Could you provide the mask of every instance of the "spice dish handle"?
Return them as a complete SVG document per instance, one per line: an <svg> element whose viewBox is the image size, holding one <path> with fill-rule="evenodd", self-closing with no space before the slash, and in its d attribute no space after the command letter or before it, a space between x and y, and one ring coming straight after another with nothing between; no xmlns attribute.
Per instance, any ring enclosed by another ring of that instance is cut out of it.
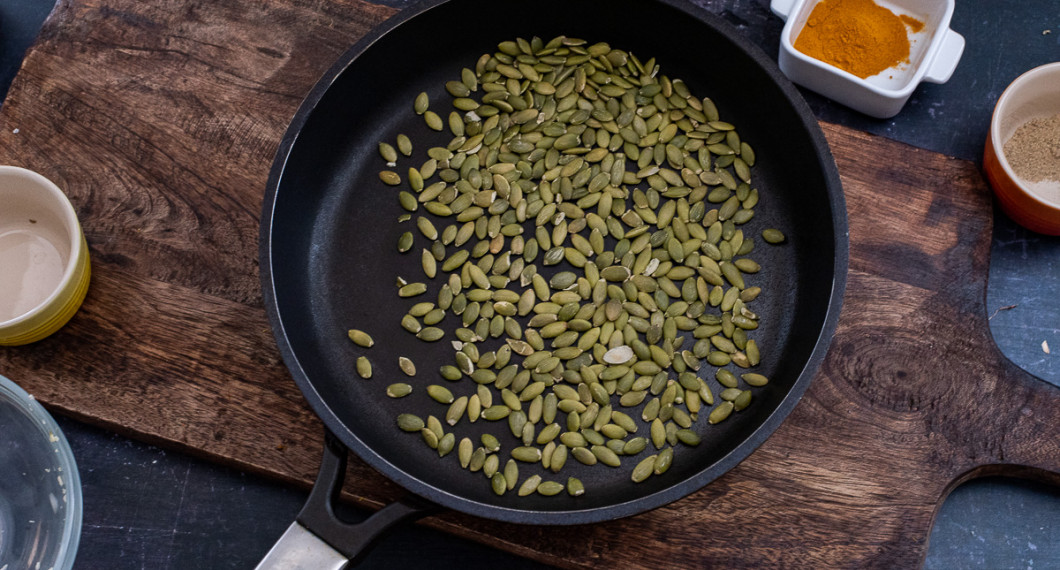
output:
<svg viewBox="0 0 1060 570"><path fill-rule="evenodd" d="M792 9L800 0L771 0L770 9L772 12L783 20L787 20L792 11Z"/></svg>
<svg viewBox="0 0 1060 570"><path fill-rule="evenodd" d="M940 84L947 82L952 75L962 55L965 45L965 38L951 29L947 29L943 38L928 67L923 79L924 82Z"/></svg>
<svg viewBox="0 0 1060 570"><path fill-rule="evenodd" d="M432 503L415 495L410 495L386 506L359 523L352 523L341 520L334 511L333 505L342 488L346 470L348 450L331 432L327 430L320 472L305 505L295 520L258 565L255 570L342 570L357 563L369 552L376 541L400 523L431 515L441 509Z"/></svg>

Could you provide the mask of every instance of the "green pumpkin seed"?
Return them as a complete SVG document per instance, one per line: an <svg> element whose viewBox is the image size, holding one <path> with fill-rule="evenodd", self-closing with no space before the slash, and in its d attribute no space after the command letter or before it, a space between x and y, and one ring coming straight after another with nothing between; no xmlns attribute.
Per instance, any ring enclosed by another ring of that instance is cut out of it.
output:
<svg viewBox="0 0 1060 570"><path fill-rule="evenodd" d="M517 447L511 450L511 457L518 461L530 463L535 463L540 461L542 457L542 451L535 447L523 446L521 447Z"/></svg>
<svg viewBox="0 0 1060 570"><path fill-rule="evenodd" d="M429 98L426 92L421 92L415 98L413 107L414 111L417 115L422 115L428 110L429 104Z"/></svg>
<svg viewBox="0 0 1060 570"><path fill-rule="evenodd" d="M448 405L454 403L454 397L451 391L440 385L427 385L427 391L428 395L437 402Z"/></svg>
<svg viewBox="0 0 1060 570"><path fill-rule="evenodd" d="M426 292L427 288L425 283L419 282L414 283L410 283L399 288L398 295L403 298L411 297L420 295Z"/></svg>
<svg viewBox="0 0 1060 570"><path fill-rule="evenodd" d="M786 241L786 237L781 231L774 228L769 228L762 231L762 237L767 243L774 244L780 244Z"/></svg>
<svg viewBox="0 0 1060 570"><path fill-rule="evenodd" d="M553 481L542 481L536 488L536 493L546 496L553 496L558 494L566 488L563 484Z"/></svg>
<svg viewBox="0 0 1060 570"><path fill-rule="evenodd" d="M593 455L595 455L599 462L612 467L619 467L621 464L621 460L615 452L605 446L599 445L593 445L590 449Z"/></svg>
<svg viewBox="0 0 1060 570"><path fill-rule="evenodd" d="M475 472L482 470L487 458L486 450L480 447L474 450L469 461L468 468L470 471Z"/></svg>
<svg viewBox="0 0 1060 570"><path fill-rule="evenodd" d="M374 341L370 335L358 329L348 329L348 336L352 342L362 347L368 348L374 345Z"/></svg>
<svg viewBox="0 0 1060 570"><path fill-rule="evenodd" d="M748 361L751 366L757 366L760 362L760 354L759 349L755 340L752 339L747 341L745 351Z"/></svg>
<svg viewBox="0 0 1060 570"><path fill-rule="evenodd" d="M359 356L356 361L356 368L358 373L361 377L366 379L371 378L372 374L372 367L371 363L366 356Z"/></svg>
<svg viewBox="0 0 1060 570"><path fill-rule="evenodd" d="M410 394L413 390L412 386L406 383L395 383L390 385L386 389L386 394L392 398L401 398Z"/></svg>
<svg viewBox="0 0 1060 570"><path fill-rule="evenodd" d="M456 442L454 433L445 433L438 441L436 449L440 458L449 454L454 449Z"/></svg>
<svg viewBox="0 0 1060 570"><path fill-rule="evenodd" d="M701 440L700 436L690 429L681 429L676 431L676 436L679 441L687 445L694 446L699 445Z"/></svg>
<svg viewBox="0 0 1060 570"><path fill-rule="evenodd" d="M673 447L668 447L660 451L654 462L653 473L657 475L661 475L667 471L672 464L673 458Z"/></svg>
<svg viewBox="0 0 1060 570"><path fill-rule="evenodd" d="M762 374L756 373L746 373L741 375L741 377L747 384L751 386L758 387L764 386L768 384L768 378Z"/></svg>
<svg viewBox="0 0 1060 570"><path fill-rule="evenodd" d="M409 251L413 245L414 237L411 232L406 231L399 236L398 243L398 250L403 253Z"/></svg>
<svg viewBox="0 0 1060 570"><path fill-rule="evenodd" d="M462 468L468 468L474 451L472 442L469 438L465 437L460 440L457 446L458 460Z"/></svg>
<svg viewBox="0 0 1060 570"><path fill-rule="evenodd" d="M541 483L541 476L536 474L527 478L520 486L517 492L518 496L527 496L536 492Z"/></svg>
<svg viewBox="0 0 1060 570"><path fill-rule="evenodd" d="M421 266L424 273L428 278L434 278L437 273L437 263L435 258L428 249L423 249L421 256Z"/></svg>
<svg viewBox="0 0 1060 570"><path fill-rule="evenodd" d="M500 460L498 456L494 454L490 454L485 459L482 470L484 475L488 478L492 478L494 474L498 473L500 467L499 462Z"/></svg>
<svg viewBox="0 0 1060 570"><path fill-rule="evenodd" d="M431 448L437 450L439 443L440 439L436 432L427 428L420 429L421 436L425 443Z"/></svg>
<svg viewBox="0 0 1060 570"><path fill-rule="evenodd" d="M435 327L426 327L417 332L415 337L428 342L433 342L439 340L444 337L444 332L442 329Z"/></svg>
<svg viewBox="0 0 1060 570"><path fill-rule="evenodd" d="M378 145L378 149L381 156L387 163L394 163L398 160L397 152L393 146L384 142L380 142Z"/></svg>
<svg viewBox="0 0 1060 570"><path fill-rule="evenodd" d="M486 433L481 436L480 439L483 446L488 452L493 453L498 452L501 448L501 444L499 440L494 436L490 434Z"/></svg>
<svg viewBox="0 0 1060 570"><path fill-rule="evenodd" d="M505 405L498 404L487 408L482 411L481 416L482 418L490 421L494 421L506 418L512 412L511 408Z"/></svg>
<svg viewBox="0 0 1060 570"><path fill-rule="evenodd" d="M423 115L426 125L431 129L435 131L442 131L444 127L444 124L440 116L433 111L425 110Z"/></svg>
<svg viewBox="0 0 1060 570"><path fill-rule="evenodd" d="M595 465L598 461L597 457L587 447L574 447L570 449L570 454L581 463L587 465Z"/></svg>
<svg viewBox="0 0 1060 570"><path fill-rule="evenodd" d="M658 455L651 455L638 463L633 470L631 476L632 481L636 483L642 482L653 474Z"/></svg>
<svg viewBox="0 0 1060 570"><path fill-rule="evenodd" d="M732 402L728 401L724 401L715 408L710 414L707 421L711 424L719 423L727 418L733 410L734 406Z"/></svg>
<svg viewBox="0 0 1060 570"><path fill-rule="evenodd" d="M393 171L388 170L384 170L379 172L379 177L382 182L388 185L392 186L396 186L401 184L401 178L399 174Z"/></svg>
<svg viewBox="0 0 1060 570"><path fill-rule="evenodd" d="M491 487L494 493L500 496L504 494L508 489L508 483L503 473L497 472L492 475L491 480Z"/></svg>
<svg viewBox="0 0 1060 570"><path fill-rule="evenodd" d="M402 356L398 358L399 362L399 367L406 375L411 376L415 376L416 370L414 363L406 357Z"/></svg>
<svg viewBox="0 0 1060 570"><path fill-rule="evenodd" d="M397 418L397 423L399 428L404 431L412 433L419 432L425 428L426 424L421 418L415 415L407 413L402 413Z"/></svg>
<svg viewBox="0 0 1060 570"><path fill-rule="evenodd" d="M398 134L396 137L396 142L398 150L405 156L411 156L413 149L412 143L410 138L406 135L402 134Z"/></svg>

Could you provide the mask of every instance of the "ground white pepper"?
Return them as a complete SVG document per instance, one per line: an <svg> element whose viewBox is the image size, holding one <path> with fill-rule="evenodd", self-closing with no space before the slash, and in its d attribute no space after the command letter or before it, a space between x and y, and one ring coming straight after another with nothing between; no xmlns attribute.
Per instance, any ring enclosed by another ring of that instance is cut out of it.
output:
<svg viewBox="0 0 1060 570"><path fill-rule="evenodd" d="M1060 202L1060 113L1047 117L1033 119L1021 125L1004 145L1004 153L1006 158L1016 175L1028 182L1035 183L1034 190L1045 199Z"/></svg>

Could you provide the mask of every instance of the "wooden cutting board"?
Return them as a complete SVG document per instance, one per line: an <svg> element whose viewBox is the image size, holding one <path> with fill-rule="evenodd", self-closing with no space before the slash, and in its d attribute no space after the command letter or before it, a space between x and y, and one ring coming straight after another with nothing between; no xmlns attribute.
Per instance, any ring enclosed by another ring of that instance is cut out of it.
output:
<svg viewBox="0 0 1060 570"><path fill-rule="evenodd" d="M258 221L266 178L276 146L302 97L333 59L393 10L358 1L63 0L47 21L0 111L0 162L36 169L65 189L79 212L91 250L94 280L83 308L63 331L33 346L0 349L0 373L16 379L53 410L129 436L305 486L316 476L323 430L281 364L262 306L257 263ZM1018 369L1001 355L991 339L984 306L992 216L990 193L975 165L825 123L844 184L849 212L851 253L845 306L829 355L805 397L774 436L729 474L679 502L638 516L576 529L516 526L447 513L426 523L548 563L571 567L711 567L715 566L910 567L921 563L936 508L955 485L971 477L998 473L1060 482L1060 391ZM347 490L354 500L372 508L400 497L402 490L354 458Z"/></svg>

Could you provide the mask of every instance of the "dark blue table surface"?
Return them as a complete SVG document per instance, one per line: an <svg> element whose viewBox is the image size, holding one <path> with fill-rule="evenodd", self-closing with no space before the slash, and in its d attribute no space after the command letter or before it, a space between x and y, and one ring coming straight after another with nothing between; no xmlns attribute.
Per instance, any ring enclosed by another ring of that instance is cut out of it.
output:
<svg viewBox="0 0 1060 570"><path fill-rule="evenodd" d="M72 445L81 473L84 498L84 525L76 569L116 569L252 568L291 522L306 496L305 491L135 441L60 416L59 422ZM1025 70L1060 59L1060 4L1054 0L958 1L951 27L966 38L968 45L953 77L944 85L921 85L899 116L889 120L870 119L804 90L804 95L819 118L979 163L993 105L1007 84ZM976 480L958 487L940 508L930 539L926 568L1060 568L1060 489L1035 483L997 478ZM1060 386L1060 239L1027 232L996 211L987 303L992 332L1001 350L1017 364L1047 382ZM419 526L408 524L383 541L365 560L362 567L402 567L427 563L437 568L476 567L541 568L540 564ZM0 5L0 98L5 93L54 0L4 0ZM770 14L766 0L694 0L698 4L729 21L767 53L776 55L782 22ZM380 2L400 8L412 3L407 0L388 0ZM1052 347L1052 354L1043 351L1043 340Z"/></svg>

